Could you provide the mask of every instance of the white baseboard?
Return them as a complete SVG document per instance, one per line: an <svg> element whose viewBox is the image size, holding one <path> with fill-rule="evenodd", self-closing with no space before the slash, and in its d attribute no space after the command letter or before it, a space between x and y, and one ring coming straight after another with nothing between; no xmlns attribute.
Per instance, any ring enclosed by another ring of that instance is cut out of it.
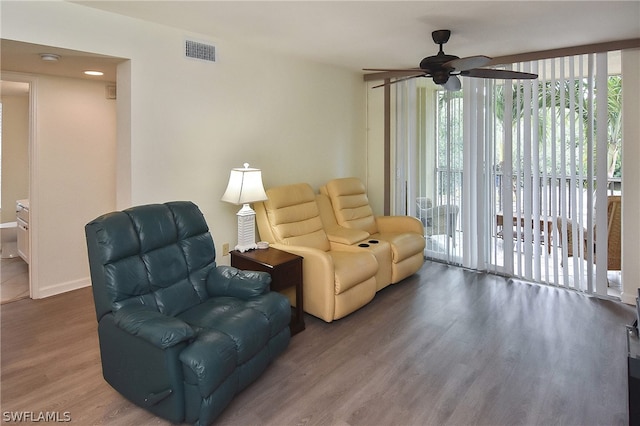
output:
<svg viewBox="0 0 640 426"><path fill-rule="evenodd" d="M44 298L75 290L86 287L91 286L90 277L80 279L57 284L44 288L40 288L37 295L33 295L33 298L36 299Z"/></svg>

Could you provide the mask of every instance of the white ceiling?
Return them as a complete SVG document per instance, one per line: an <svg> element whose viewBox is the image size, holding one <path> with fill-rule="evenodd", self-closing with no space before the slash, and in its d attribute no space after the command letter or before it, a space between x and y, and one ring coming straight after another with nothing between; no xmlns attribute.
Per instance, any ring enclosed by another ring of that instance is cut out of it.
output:
<svg viewBox="0 0 640 426"><path fill-rule="evenodd" d="M225 39L358 71L364 68L384 68L415 67L423 57L435 54L437 50L431 39L431 31L438 29L452 29L451 40L445 46L445 52L461 57L481 54L493 57L603 42L640 38L640 0L622 1L401 1L116 1L92 1L73 1L86 6L179 28L217 40ZM106 75L97 79L115 81L116 64L124 59L38 45L3 40L0 49L2 70L70 76L76 78L88 78L80 73L87 68L102 68ZM57 63L46 63L40 60L40 53L56 53L62 57Z"/></svg>
<svg viewBox="0 0 640 426"><path fill-rule="evenodd" d="M167 25L219 39L233 40L355 70L379 67L415 67L422 58L437 53L437 47L431 39L431 31L439 29L452 29L451 41L445 46L445 52L462 57L482 54L492 57L611 41L640 38L640 1L391 1L92 1L74 2L91 7Z"/></svg>

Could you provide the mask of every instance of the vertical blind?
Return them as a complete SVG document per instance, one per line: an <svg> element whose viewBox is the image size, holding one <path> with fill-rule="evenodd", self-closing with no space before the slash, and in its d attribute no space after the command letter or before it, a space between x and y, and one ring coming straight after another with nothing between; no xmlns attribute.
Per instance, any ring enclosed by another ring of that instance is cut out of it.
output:
<svg viewBox="0 0 640 426"><path fill-rule="evenodd" d="M608 165L607 150L607 96L608 78L607 53L544 60L516 65L516 70L540 74L537 80L521 82L484 81L479 84L492 100L485 104L485 121L495 132L484 135L489 157L484 172L497 187L489 193L488 227L490 231L484 235L490 242L491 252L487 259L487 269L534 281L564 286L591 293L607 295L607 239L605 230L595 245L595 229L607 230ZM476 99L470 98L472 105Z"/></svg>
<svg viewBox="0 0 640 426"><path fill-rule="evenodd" d="M409 80L398 84L401 90L396 90L395 140L403 142L395 144L395 183L392 210L395 214L416 216L416 210L414 205L407 200L415 199L417 182L416 175L416 167L417 161L416 152L418 144L416 138L416 80Z"/></svg>
<svg viewBox="0 0 640 426"><path fill-rule="evenodd" d="M406 213L420 218L425 228L426 256L454 264L460 264L463 234L460 230L460 212L462 201L463 154L462 145L462 111L463 99L460 92L435 91L430 89L426 79L414 79L396 83L396 154L399 161L396 161L396 178L407 180L407 186L403 187L397 182L396 189L406 198L398 200L398 205L406 204ZM405 214L402 210L395 209L395 214Z"/></svg>
<svg viewBox="0 0 640 426"><path fill-rule="evenodd" d="M447 238L443 260L468 267L602 295L607 295L607 233L611 226L607 203L620 191L620 179L612 179L616 152L609 152L621 135L612 135L612 108L608 90L613 81L620 87L621 76L608 67L613 57L605 52L515 64L508 68L539 74L539 79L525 81L464 79L461 103L451 102L451 95L430 91L422 86L404 82L396 84L396 201L409 214L420 214L412 209L416 199L426 194L439 204L454 205L459 211L454 238ZM453 171L459 174L460 185L453 185ZM440 102L447 99L448 107L443 109ZM449 184L442 184L445 175Z"/></svg>

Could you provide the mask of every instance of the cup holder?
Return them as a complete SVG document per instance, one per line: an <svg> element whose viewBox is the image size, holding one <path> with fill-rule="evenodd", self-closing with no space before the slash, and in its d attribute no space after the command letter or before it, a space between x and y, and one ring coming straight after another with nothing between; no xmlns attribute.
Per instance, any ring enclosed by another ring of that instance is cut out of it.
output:
<svg viewBox="0 0 640 426"><path fill-rule="evenodd" d="M357 245L360 247L370 247L370 245L366 243L362 243Z"/></svg>
<svg viewBox="0 0 640 426"><path fill-rule="evenodd" d="M377 244L380 242L377 240L369 240L368 242L372 244Z"/></svg>

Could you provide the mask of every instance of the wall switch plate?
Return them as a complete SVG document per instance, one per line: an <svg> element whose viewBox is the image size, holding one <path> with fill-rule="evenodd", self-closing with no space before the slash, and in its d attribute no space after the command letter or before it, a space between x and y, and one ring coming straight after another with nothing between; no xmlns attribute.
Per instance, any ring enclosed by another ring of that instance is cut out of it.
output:
<svg viewBox="0 0 640 426"><path fill-rule="evenodd" d="M229 243L225 243L222 245L223 255L224 256L225 256L229 255Z"/></svg>

